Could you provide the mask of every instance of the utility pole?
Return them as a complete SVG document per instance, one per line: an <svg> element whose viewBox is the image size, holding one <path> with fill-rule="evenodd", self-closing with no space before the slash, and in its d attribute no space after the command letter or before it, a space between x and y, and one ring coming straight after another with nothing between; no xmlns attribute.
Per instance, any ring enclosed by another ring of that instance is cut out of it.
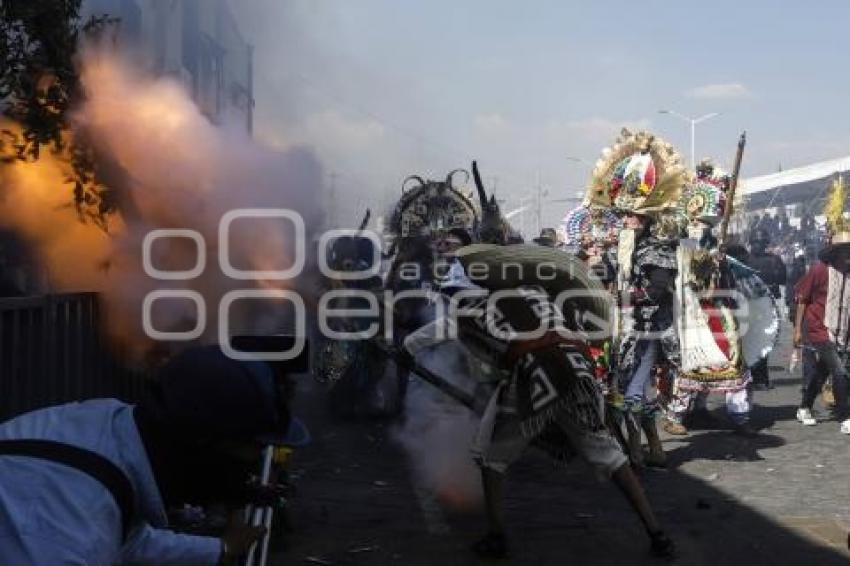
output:
<svg viewBox="0 0 850 566"><path fill-rule="evenodd" d="M536 234L539 235L542 228L542 192L541 175L539 169L537 173L536 194Z"/></svg>
<svg viewBox="0 0 850 566"><path fill-rule="evenodd" d="M541 229L542 223L542 204L541 191L541 187L538 183L536 190L536 222L535 233L539 234Z"/></svg>
<svg viewBox="0 0 850 566"><path fill-rule="evenodd" d="M328 223L331 228L337 228L336 205L337 200L336 195L336 182L338 175L332 170L329 175L329 188L328 193L329 197L328 210Z"/></svg>

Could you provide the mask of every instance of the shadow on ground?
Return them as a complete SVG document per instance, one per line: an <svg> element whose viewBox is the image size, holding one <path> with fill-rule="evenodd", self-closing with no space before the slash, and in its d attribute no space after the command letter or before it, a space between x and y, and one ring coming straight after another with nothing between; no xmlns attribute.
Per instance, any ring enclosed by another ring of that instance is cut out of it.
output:
<svg viewBox="0 0 850 566"><path fill-rule="evenodd" d="M299 495L290 516L295 530L275 545L281 547L270 564L365 565L450 565L485 564L470 553L469 546L482 533L484 517L475 509L463 513L435 507L411 483L406 457L389 438L389 424L376 422L334 423L327 417L322 393L309 386L299 393L299 415L307 420L315 438L314 444L296 454L294 467L298 476ZM740 438L725 430L696 435L670 452L671 470L645 472L642 478L659 516L681 551L676 563L692 566L751 565L847 565L849 555L814 543L706 482L677 470L689 458L760 459L759 450L783 444L782 438L766 434L754 439ZM664 564L647 556L648 544L637 521L612 483L597 480L582 463L558 468L542 455L530 453L510 472L504 509L511 536L512 558L498 564L543 566L551 564L602 565ZM788 407L777 407L774 414L761 415L766 422L787 417Z"/></svg>
<svg viewBox="0 0 850 566"><path fill-rule="evenodd" d="M763 431L771 428L779 421L792 421L796 419L796 412L799 406L795 405L757 405L752 412L750 424L758 431ZM700 431L733 430L732 424L726 416L725 410L718 408L708 412L699 412L695 413L693 420L685 421L690 431Z"/></svg>
<svg viewBox="0 0 850 566"><path fill-rule="evenodd" d="M742 437L729 431L712 431L675 439L682 445L667 451L668 461L668 468L673 469L680 467L684 463L695 459L710 460L741 461L759 461L765 459L760 455L759 450L781 447L786 442L778 436L762 433L752 438Z"/></svg>

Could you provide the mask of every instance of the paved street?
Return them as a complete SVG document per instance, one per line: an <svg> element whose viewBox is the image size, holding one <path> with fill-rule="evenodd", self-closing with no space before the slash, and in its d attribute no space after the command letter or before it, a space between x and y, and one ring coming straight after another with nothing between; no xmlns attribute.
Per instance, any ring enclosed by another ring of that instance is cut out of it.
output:
<svg viewBox="0 0 850 566"><path fill-rule="evenodd" d="M679 563L692 565L751 564L847 564L850 560L847 537L850 530L850 437L839 435L837 423L829 420L805 429L793 419L799 396L800 376L773 369L775 389L756 393L753 422L762 434L756 439L743 439L726 430L696 430L683 440L664 438L671 466L667 471L646 471L642 477L658 514L680 548ZM468 548L485 526L479 508L459 510L440 504L431 491L412 478L407 454L393 441L392 423L333 423L327 416L320 392L304 383L298 401L315 437L313 445L295 455L299 494L292 513L293 529L274 563L334 565L479 564ZM513 557L506 564L653 564L636 518L613 486L597 480L581 462L557 469L543 456L531 453L511 471L506 492L506 516L510 531ZM787 364L788 331L771 364L774 368ZM722 408L713 413L723 418Z"/></svg>

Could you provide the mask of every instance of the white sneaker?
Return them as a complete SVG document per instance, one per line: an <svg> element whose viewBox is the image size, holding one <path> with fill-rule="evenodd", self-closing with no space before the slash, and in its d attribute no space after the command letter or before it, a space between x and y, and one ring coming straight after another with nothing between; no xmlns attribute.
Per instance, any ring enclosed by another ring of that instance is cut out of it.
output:
<svg viewBox="0 0 850 566"><path fill-rule="evenodd" d="M811 410L807 408L798 408L796 415L797 420L801 423L806 426L813 426L817 424L816 420L813 416ZM848 425L848 429L847 433L850 434L850 419L846 424Z"/></svg>
<svg viewBox="0 0 850 566"><path fill-rule="evenodd" d="M846 419L848 420L843 421L840 428L840 432L844 434L850 434L850 419Z"/></svg>

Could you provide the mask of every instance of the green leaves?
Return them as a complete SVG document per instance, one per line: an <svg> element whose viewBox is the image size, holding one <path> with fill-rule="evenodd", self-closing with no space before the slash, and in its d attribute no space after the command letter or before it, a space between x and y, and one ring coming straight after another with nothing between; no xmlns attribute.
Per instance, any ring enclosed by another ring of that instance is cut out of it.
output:
<svg viewBox="0 0 850 566"><path fill-rule="evenodd" d="M46 148L70 164L73 174L67 181L73 187L72 200L83 221L90 220L105 228L106 216L114 210L114 199L106 197L111 189L99 182L95 167L96 157L93 149L83 136L71 135L70 112L84 100L84 94L80 82L77 57L81 38L97 38L118 20L105 15L94 16L85 22L80 21L80 0L0 0L0 111L21 127L19 133L7 129L0 131L0 166L18 160L35 162ZM68 190L67 186L56 190Z"/></svg>

